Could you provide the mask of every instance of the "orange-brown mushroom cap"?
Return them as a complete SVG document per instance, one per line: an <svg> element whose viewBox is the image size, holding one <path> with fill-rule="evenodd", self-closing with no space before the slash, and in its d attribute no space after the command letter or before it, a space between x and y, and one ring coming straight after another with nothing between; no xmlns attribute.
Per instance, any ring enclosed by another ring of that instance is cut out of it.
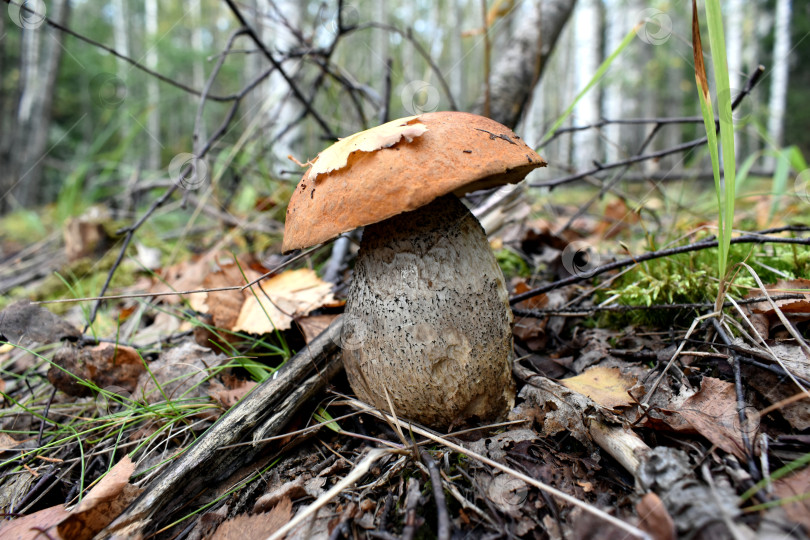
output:
<svg viewBox="0 0 810 540"><path fill-rule="evenodd" d="M355 228L379 222L401 213L414 210L443 195L454 193L460 196L473 191L521 181L532 169L547 165L543 159L508 128L488 118L464 112L436 112L396 120L341 140L319 154L298 184L287 208L283 252L306 247L324 242Z"/></svg>

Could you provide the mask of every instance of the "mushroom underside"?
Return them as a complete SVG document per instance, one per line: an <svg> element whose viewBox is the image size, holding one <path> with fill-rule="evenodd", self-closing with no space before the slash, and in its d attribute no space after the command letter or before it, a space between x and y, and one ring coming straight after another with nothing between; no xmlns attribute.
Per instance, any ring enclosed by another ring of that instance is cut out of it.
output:
<svg viewBox="0 0 810 540"><path fill-rule="evenodd" d="M344 361L350 384L359 397L384 410L389 410L387 395L398 415L438 428L459 425L472 418L492 420L502 416L514 405L514 385L511 375L512 314L503 277L480 224L454 195L440 198L420 209L399 215L365 228L347 304L342 343Z"/></svg>

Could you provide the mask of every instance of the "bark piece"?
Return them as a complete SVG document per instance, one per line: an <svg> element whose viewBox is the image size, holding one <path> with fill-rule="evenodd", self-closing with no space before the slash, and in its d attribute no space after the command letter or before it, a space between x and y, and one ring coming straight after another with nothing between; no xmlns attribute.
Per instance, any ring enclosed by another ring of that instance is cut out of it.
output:
<svg viewBox="0 0 810 540"><path fill-rule="evenodd" d="M575 5L575 0L536 0L527 7L530 11L529 15L518 19L511 41L502 48L502 53L490 76L490 117L507 126L514 128L522 113L544 68L562 30L569 18ZM475 106L476 111L482 111L484 103L484 92L480 92L481 98Z"/></svg>

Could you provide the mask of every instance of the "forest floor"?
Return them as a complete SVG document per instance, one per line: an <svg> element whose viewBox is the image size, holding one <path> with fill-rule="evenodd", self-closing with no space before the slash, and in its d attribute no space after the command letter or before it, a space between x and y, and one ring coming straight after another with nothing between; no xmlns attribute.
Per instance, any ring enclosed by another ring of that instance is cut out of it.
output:
<svg viewBox="0 0 810 540"><path fill-rule="evenodd" d="M610 193L580 216L578 210L596 191L564 192L558 199L514 199L495 225L482 218L511 293L527 297L513 305L516 405L504 422L440 434L367 409L352 396L336 348L317 336L338 322L351 279L353 248L337 258L328 246L294 260L276 255L283 211L258 216L265 232L233 228L223 235L221 222L185 230L183 235L146 233L149 240L131 245L121 265L114 263L121 245L104 213L75 220L32 243L9 227L0 232L0 334L7 343L0 348L0 502L2 538L77 538L108 537L252 539L288 534L286 538L656 538L806 538L810 532L810 254L806 202L757 196L741 199L735 226L739 233L731 251L731 282L725 289L719 311L711 188L699 196L686 182L634 204L636 186L621 198ZM250 418L235 422L239 407L263 390L274 400ZM97 314L94 301L34 304L30 301L72 300L96 295L114 267L112 284ZM278 369L308 350L315 370ZM227 419L231 426L214 445L210 433ZM260 289L240 287L273 270Z"/></svg>

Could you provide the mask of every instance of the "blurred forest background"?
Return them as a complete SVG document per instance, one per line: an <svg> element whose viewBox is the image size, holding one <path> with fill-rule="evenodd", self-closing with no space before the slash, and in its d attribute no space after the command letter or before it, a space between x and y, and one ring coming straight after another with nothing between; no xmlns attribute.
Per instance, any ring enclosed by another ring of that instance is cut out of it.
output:
<svg viewBox="0 0 810 540"><path fill-rule="evenodd" d="M278 208L274 218L283 221L283 207L302 170L286 158L291 154L304 163L334 139L400 116L453 108L487 113L514 128L547 159L550 167L531 176L535 183L634 155L654 126L629 119L700 116L692 62L690 2L623 0L536 1L474 0L423 1L357 0L342 2L339 22L337 1L244 0L234 4L219 0L64 0L9 2L0 23L0 212L23 219L25 235L30 239L99 202L112 206L120 219L131 220L162 191L185 162L198 166L197 182L215 190L211 204L235 214L257 207ZM735 112L738 162L763 177L796 164L783 149L806 156L810 150L810 71L803 60L810 57L810 3L786 0L724 1L731 88L741 89L760 63L765 75ZM514 96L503 89L519 84L500 77L516 36L556 16L551 33L534 37L543 53L533 67L536 83ZM659 180L701 177L711 185L707 151L702 148L643 162L626 177ZM589 126L603 119L627 121L564 133L544 145L544 136L596 74L598 68L638 23L636 36L584 96L562 126ZM646 151L668 148L699 137L704 126L698 122L663 124ZM234 13L239 13L267 50L261 51ZM505 109L496 104L499 96L512 104Z"/></svg>

